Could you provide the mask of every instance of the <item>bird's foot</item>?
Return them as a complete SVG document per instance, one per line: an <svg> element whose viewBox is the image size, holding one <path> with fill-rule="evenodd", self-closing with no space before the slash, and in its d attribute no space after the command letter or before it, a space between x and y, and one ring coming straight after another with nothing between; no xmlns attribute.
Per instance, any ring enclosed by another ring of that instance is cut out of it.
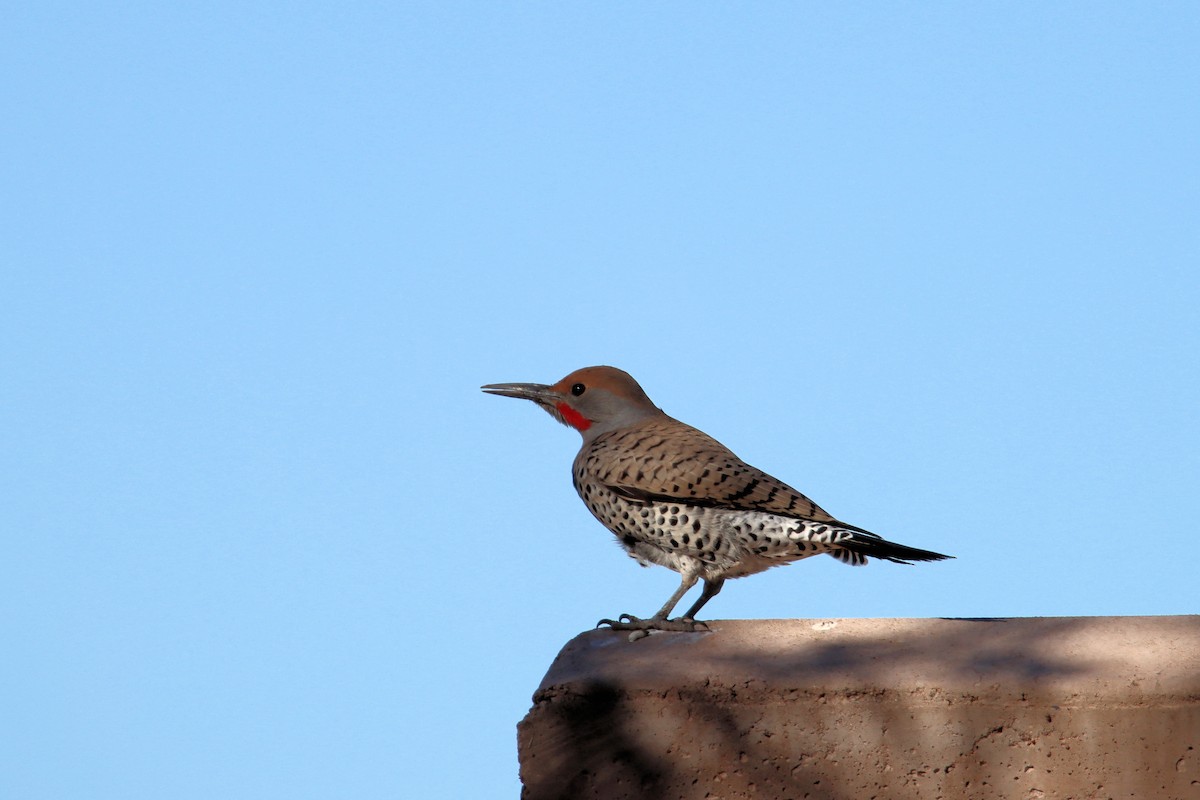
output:
<svg viewBox="0 0 1200 800"><path fill-rule="evenodd" d="M652 631L689 632L706 631L710 630L706 623L683 617L672 619L657 617L643 619L627 614L621 614L617 620L603 619L598 622L597 627L606 626L615 631L629 631L633 632L630 639L634 641L647 635Z"/></svg>

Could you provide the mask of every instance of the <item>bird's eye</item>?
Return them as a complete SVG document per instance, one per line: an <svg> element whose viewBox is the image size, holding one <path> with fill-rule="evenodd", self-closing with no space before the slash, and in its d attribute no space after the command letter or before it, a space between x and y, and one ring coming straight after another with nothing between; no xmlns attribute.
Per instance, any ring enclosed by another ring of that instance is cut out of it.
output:
<svg viewBox="0 0 1200 800"><path fill-rule="evenodd" d="M583 394L586 389L585 385L581 383L575 383L571 388L571 393L575 396L579 396Z"/></svg>

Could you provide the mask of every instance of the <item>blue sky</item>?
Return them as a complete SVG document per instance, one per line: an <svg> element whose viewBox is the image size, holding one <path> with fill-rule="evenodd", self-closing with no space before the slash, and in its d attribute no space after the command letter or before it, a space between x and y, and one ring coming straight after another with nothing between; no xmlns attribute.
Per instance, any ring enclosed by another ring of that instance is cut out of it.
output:
<svg viewBox="0 0 1200 800"><path fill-rule="evenodd" d="M1200 465L1197 305L1200 301L1200 11L1190 3L918 4L216 4L27 4L7 9L0 31L0 146L0 442L0 626L0 796L18 798L514 797L518 790L514 727L557 649L602 616L652 613L677 584L672 572L637 568L573 495L568 469L579 439L529 404L480 394L481 383L556 380L577 367L607 362L632 372L659 405L806 492L832 513L901 542L957 555L951 563L854 569L820 558L731 583L705 611L715 618L1173 614L1198 612L1193 547Z"/></svg>

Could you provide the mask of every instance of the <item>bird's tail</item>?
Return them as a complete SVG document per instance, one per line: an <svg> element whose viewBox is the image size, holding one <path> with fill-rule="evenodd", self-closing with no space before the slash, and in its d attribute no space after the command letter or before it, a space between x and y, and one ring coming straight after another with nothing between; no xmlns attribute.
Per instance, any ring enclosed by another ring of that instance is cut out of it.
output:
<svg viewBox="0 0 1200 800"><path fill-rule="evenodd" d="M854 531L852 536L837 542L842 550L834 550L831 554L845 563L857 566L865 564L868 557L881 559L903 564L910 564L916 561L924 562L946 560L954 557L930 551L911 547L891 542L867 531Z"/></svg>

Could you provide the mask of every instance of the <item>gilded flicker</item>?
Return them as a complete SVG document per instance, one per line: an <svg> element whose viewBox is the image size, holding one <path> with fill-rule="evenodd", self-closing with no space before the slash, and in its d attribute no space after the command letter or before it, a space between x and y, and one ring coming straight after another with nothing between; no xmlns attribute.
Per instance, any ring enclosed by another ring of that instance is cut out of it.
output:
<svg viewBox="0 0 1200 800"><path fill-rule="evenodd" d="M583 442L573 464L573 484L591 513L616 536L623 548L642 565L659 564L680 573L681 584L656 614L647 620L625 615L601 622L622 630L696 630L695 614L722 589L725 581L819 554L828 554L848 565L864 565L870 557L901 563L942 560L951 557L891 542L871 532L837 520L796 489L745 462L709 435L663 413L629 374L610 366L581 368L553 385L518 383L483 385L484 392L531 400L557 420L580 431ZM680 619L667 619L679 600L701 578L704 586L698 599Z"/></svg>

